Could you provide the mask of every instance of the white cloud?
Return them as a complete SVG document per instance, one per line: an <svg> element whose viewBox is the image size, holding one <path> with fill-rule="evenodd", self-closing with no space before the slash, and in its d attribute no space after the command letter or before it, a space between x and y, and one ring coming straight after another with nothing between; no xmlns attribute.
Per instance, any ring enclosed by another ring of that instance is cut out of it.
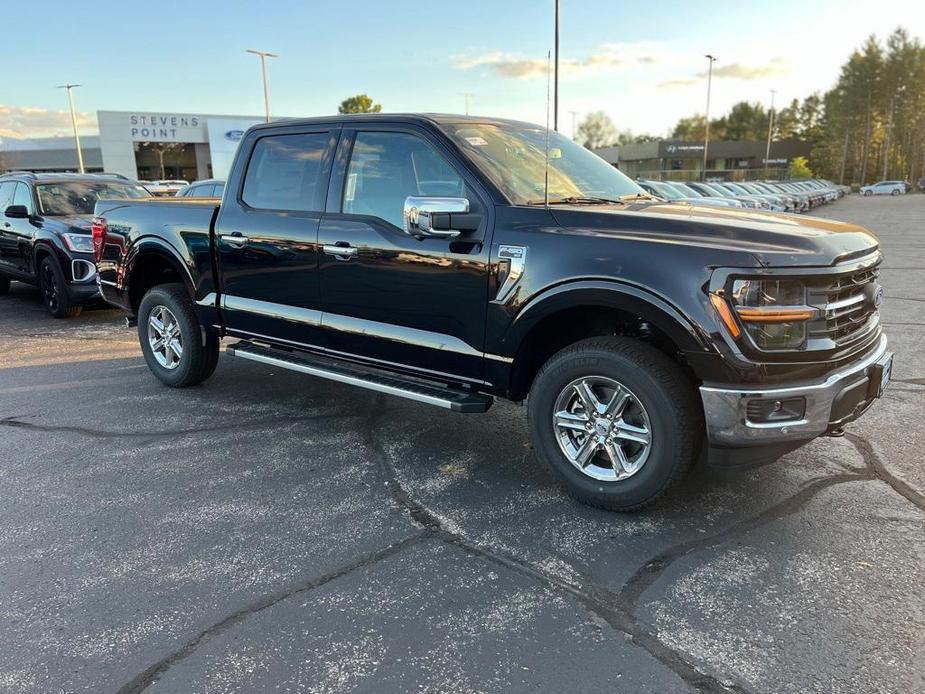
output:
<svg viewBox="0 0 925 694"><path fill-rule="evenodd" d="M57 111L48 109L0 105L0 137L22 138L67 135L72 132L70 114L66 111ZM97 132L97 127L95 113L83 112L76 113L78 127L81 132Z"/></svg>
<svg viewBox="0 0 925 694"><path fill-rule="evenodd" d="M791 67L784 58L777 57L762 65L748 65L737 63L715 66L713 70L713 78L722 79L753 80L785 75L790 73ZM657 86L664 88L684 87L700 83L708 77L708 71L703 71L690 78L679 78L662 81Z"/></svg>
<svg viewBox="0 0 925 694"><path fill-rule="evenodd" d="M598 52L580 58L560 57L559 67L561 75L584 76L609 71L633 65L650 65L658 62L658 52L655 44L646 43L642 44L604 44ZM547 58L527 58L516 54L494 51L475 55L460 55L450 59L454 68L464 71L479 67L487 67L498 77L525 79L545 76L547 72Z"/></svg>

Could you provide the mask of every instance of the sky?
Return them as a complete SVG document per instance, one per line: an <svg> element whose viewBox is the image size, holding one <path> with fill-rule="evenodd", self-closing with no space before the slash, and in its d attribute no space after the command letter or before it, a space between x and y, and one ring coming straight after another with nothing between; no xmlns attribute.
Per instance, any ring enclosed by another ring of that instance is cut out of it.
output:
<svg viewBox="0 0 925 694"><path fill-rule="evenodd" d="M546 122L546 55L553 48L554 0L353 0L349 3L324 0L215 0L140 2L129 0L48 0L3 3L5 75L0 83L0 137L32 137L70 134L66 95L55 86L69 81L83 85L74 91L82 133L96 133L96 109L246 115L263 115L259 59L244 50L251 47L280 54L268 62L272 114L293 117L333 114L341 100L359 92L369 93L387 112L464 112L464 92L470 92L470 113ZM879 4L866 0L646 0L561 0L559 130L571 135L574 110L578 123L590 111L605 110L619 129L665 136L679 118L705 111L707 52L716 55L710 114L718 116L742 99L770 104L770 90L777 90L776 105L831 87L848 55L872 33L884 38L900 24L925 41L925 5L919 0L901 0Z"/></svg>

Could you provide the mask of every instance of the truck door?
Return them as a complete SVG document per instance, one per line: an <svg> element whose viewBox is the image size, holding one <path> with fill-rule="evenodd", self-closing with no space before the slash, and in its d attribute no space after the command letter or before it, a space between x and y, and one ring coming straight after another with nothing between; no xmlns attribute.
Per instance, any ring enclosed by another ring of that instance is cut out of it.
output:
<svg viewBox="0 0 925 694"><path fill-rule="evenodd" d="M491 218L491 208L464 170L432 135L409 125L378 124L343 133L318 241L322 251L319 269L326 338L329 347L340 354L426 374L473 381L482 380ZM479 230L454 238L416 238L403 231L403 208L407 196L467 197L472 212L482 214Z"/></svg>
<svg viewBox="0 0 925 694"><path fill-rule="evenodd" d="M221 291L220 299L225 327L231 335L262 338L309 347L321 347L321 307L317 271L319 259L318 232L338 132L327 127L314 129L276 127L263 134L258 129L243 142L240 156L249 152L245 160L237 162L222 203L215 229L215 244Z"/></svg>

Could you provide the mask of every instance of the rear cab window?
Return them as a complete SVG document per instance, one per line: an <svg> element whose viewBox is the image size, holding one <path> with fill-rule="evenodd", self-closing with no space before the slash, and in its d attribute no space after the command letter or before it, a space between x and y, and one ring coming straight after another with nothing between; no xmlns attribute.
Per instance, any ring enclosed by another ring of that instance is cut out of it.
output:
<svg viewBox="0 0 925 694"><path fill-rule="evenodd" d="M309 212L322 210L325 192L322 177L324 159L329 146L330 133L326 132L268 135L257 140L247 166L241 198L248 207L260 210L295 211Z"/></svg>

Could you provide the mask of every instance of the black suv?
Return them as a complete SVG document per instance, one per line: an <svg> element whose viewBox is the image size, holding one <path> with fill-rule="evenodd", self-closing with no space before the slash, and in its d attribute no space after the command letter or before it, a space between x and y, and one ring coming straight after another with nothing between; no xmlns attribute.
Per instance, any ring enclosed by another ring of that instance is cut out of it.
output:
<svg viewBox="0 0 925 694"><path fill-rule="evenodd" d="M73 317L80 313L82 306L99 298L90 230L94 206L98 199L148 198L151 194L138 184L115 175L11 173L0 177L0 210L3 216L0 222L0 294L7 294L12 279L40 286L46 307L55 318Z"/></svg>

